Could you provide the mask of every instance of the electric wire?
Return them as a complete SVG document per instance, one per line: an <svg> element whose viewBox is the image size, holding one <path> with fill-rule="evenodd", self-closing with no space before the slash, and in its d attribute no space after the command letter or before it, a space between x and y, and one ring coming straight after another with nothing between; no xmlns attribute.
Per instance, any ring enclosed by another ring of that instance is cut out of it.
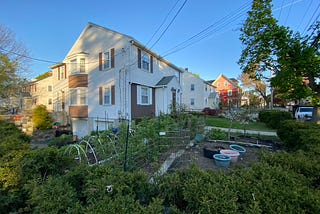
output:
<svg viewBox="0 0 320 214"><path fill-rule="evenodd" d="M309 20L307 24L302 33L302 36L306 31L310 30L311 24L314 17L317 12L318 11L320 7L320 3L319 2L318 6L313 13L313 14Z"/></svg>
<svg viewBox="0 0 320 214"><path fill-rule="evenodd" d="M288 19L291 12L292 7L293 3L294 0L292 0L290 4L289 10L285 20L284 25L286 25Z"/></svg>
<svg viewBox="0 0 320 214"><path fill-rule="evenodd" d="M178 15L181 11L187 2L189 0L185 0L182 5L181 5L179 9L173 18L164 30L159 37L153 44L154 45L151 45L150 49L152 49L159 41L166 32L171 25L175 20Z"/></svg>
<svg viewBox="0 0 320 214"><path fill-rule="evenodd" d="M313 2L313 0L311 0L305 12L302 17L298 26L298 30L299 29L307 13L308 13Z"/></svg>
<svg viewBox="0 0 320 214"><path fill-rule="evenodd" d="M239 8L237 10L233 11L226 16L221 18L217 21L207 27L189 38L164 52L161 56L165 57L181 50L200 41L214 33L224 28L245 14L244 12L246 12L248 8L249 10L250 1L248 1L248 2Z"/></svg>
<svg viewBox="0 0 320 214"><path fill-rule="evenodd" d="M176 2L167 14L162 22L156 30L148 41L145 46L149 46L148 45L154 37L159 31L166 21L169 16L180 0L177 0Z"/></svg>

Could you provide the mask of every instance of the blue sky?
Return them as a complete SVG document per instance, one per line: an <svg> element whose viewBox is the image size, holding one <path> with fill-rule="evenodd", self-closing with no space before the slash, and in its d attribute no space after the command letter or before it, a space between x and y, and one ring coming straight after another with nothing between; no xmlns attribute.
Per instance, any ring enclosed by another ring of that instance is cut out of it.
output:
<svg viewBox="0 0 320 214"><path fill-rule="evenodd" d="M215 79L222 73L228 77L236 78L242 73L237 62L241 54L243 47L239 39L240 29L246 17L246 9L250 8L252 1L244 0L185 0L96 0L89 1L73 0L1 0L0 23L14 31L16 35L16 40L21 41L30 52L30 57L57 62L62 61L88 22L94 23L131 36L149 47L155 52L179 67L188 68L191 72L199 74L204 80ZM274 16L281 25L288 26L291 30L306 34L307 28L320 13L318 0L273 0ZM49 66L53 64L34 60L30 65L28 77L35 77L49 70ZM210 26L209 30L200 40L196 37L182 50L173 49L174 53L167 55L168 51ZM156 35L151 37L163 22L163 24ZM179 8L185 3L178 15ZM171 25L165 30L171 21Z"/></svg>

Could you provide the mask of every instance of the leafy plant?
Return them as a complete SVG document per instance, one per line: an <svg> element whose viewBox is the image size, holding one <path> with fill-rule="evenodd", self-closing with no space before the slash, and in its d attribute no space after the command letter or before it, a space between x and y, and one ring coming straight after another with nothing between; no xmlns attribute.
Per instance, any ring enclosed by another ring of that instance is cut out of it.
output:
<svg viewBox="0 0 320 214"><path fill-rule="evenodd" d="M206 138L210 140L228 140L228 136L227 133L219 129L212 129L206 134Z"/></svg>

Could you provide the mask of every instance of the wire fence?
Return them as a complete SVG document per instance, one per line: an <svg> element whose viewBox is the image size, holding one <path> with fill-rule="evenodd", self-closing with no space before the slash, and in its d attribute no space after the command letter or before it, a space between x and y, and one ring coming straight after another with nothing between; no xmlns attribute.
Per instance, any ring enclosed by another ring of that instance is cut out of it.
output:
<svg viewBox="0 0 320 214"><path fill-rule="evenodd" d="M183 151L190 147L190 143L196 133L201 133L204 128L204 120L198 119L196 124L190 120L187 121L181 124L168 125L165 129L161 128L164 122L160 120L147 127L142 127L132 126L133 128L129 125L129 121L118 128L104 131L99 131L92 135L82 139L74 145L69 145L66 151L67 154L72 155L80 161L87 161L88 165L104 164L108 164L113 167L118 168L123 168L124 171L131 171L143 169L151 172L157 169L162 162L171 154L178 154L177 151ZM190 162L192 158L190 155L182 155L178 161L186 162Z"/></svg>

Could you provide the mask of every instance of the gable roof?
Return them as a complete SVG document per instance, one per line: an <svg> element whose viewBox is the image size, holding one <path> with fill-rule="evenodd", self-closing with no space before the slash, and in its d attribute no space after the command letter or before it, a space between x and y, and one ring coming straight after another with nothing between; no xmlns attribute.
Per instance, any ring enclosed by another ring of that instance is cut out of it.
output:
<svg viewBox="0 0 320 214"><path fill-rule="evenodd" d="M229 82L235 87L240 87L237 85L238 81L236 79L232 78L231 77L230 79L226 77L225 75L221 74L220 74L217 79L212 82L212 84L213 86L216 82L217 81L221 78L223 78L227 80ZM231 79L233 79L233 80L231 80ZM236 80L234 81L233 81L234 80Z"/></svg>
<svg viewBox="0 0 320 214"><path fill-rule="evenodd" d="M165 86L175 77L173 76L166 76L162 78L156 85L157 86Z"/></svg>

